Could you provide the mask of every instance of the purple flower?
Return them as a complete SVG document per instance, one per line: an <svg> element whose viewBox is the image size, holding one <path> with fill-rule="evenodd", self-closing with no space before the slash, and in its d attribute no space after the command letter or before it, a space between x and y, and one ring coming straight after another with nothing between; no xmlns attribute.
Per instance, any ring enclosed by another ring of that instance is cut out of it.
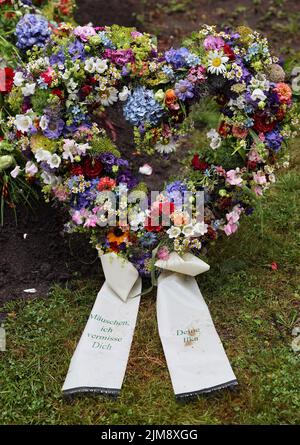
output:
<svg viewBox="0 0 300 445"><path fill-rule="evenodd" d="M93 26L89 25L85 25L87 26L79 26L75 28L73 32L75 36L79 37L83 42L84 42L88 41L89 37L97 35L96 34L96 32Z"/></svg>
<svg viewBox="0 0 300 445"><path fill-rule="evenodd" d="M220 37L211 36L207 36L205 39L203 44L205 49L208 50L218 50L224 47L225 43L225 41Z"/></svg>
<svg viewBox="0 0 300 445"><path fill-rule="evenodd" d="M51 54L50 59L50 63L51 65L58 64L64 64L65 62L65 56L62 50L59 50L58 53L54 54Z"/></svg>
<svg viewBox="0 0 300 445"><path fill-rule="evenodd" d="M187 66L186 58L190 55L190 53L188 49L183 47L178 49L171 48L170 50L165 52L165 60L169 63L173 65L176 69L181 68Z"/></svg>
<svg viewBox="0 0 300 445"><path fill-rule="evenodd" d="M65 124L63 120L59 118L56 119L52 118L50 118L48 123L47 128L43 131L44 135L50 139L56 139L60 137L63 131Z"/></svg>
<svg viewBox="0 0 300 445"><path fill-rule="evenodd" d="M135 60L134 54L132 50L131 49L123 50L118 50L106 49L103 56L106 58L110 59L111 61L117 65L123 66L127 64L128 63L133 63Z"/></svg>
<svg viewBox="0 0 300 445"><path fill-rule="evenodd" d="M187 191L187 188L185 184L179 180L169 184L166 188L167 194L169 199L175 203L175 206L181 207L183 202L184 202L184 195Z"/></svg>
<svg viewBox="0 0 300 445"><path fill-rule="evenodd" d="M283 138L278 129L275 129L265 134L265 140L266 144L269 148L275 152L277 152L280 150L283 140Z"/></svg>
<svg viewBox="0 0 300 445"><path fill-rule="evenodd" d="M120 184L120 183L125 184L127 185L128 189L132 189L133 188L138 184L138 180L134 177L131 171L127 170L126 171L119 173L118 177L117 178L117 183Z"/></svg>
<svg viewBox="0 0 300 445"><path fill-rule="evenodd" d="M77 60L78 59L82 59L82 61L85 57L84 44L77 40L75 42L70 44L68 48L68 51L73 61Z"/></svg>
<svg viewBox="0 0 300 445"><path fill-rule="evenodd" d="M150 272L151 271L147 270L146 261L150 259L151 257L151 253L149 252L145 252L147 253L137 254L132 256L130 260L131 260L132 264L135 266L138 271L140 276L144 277L148 277L150 276Z"/></svg>
<svg viewBox="0 0 300 445"><path fill-rule="evenodd" d="M194 88L192 83L187 80L180 80L179 82L175 84L175 93L178 98L183 101L190 99L192 99L194 96Z"/></svg>
<svg viewBox="0 0 300 445"><path fill-rule="evenodd" d="M43 48L51 33L49 26L49 23L46 18L40 15L34 14L25 14L20 20L16 26L17 46L22 49L26 49L31 48L35 45Z"/></svg>

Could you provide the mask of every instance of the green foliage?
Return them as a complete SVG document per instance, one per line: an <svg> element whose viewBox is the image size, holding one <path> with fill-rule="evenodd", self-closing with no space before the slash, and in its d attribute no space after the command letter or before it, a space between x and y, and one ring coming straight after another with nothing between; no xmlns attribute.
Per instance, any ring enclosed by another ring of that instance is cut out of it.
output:
<svg viewBox="0 0 300 445"><path fill-rule="evenodd" d="M43 113L49 102L50 95L48 90L36 89L36 91L34 95L33 95L31 99L32 105L34 111L39 114L43 114Z"/></svg>
<svg viewBox="0 0 300 445"><path fill-rule="evenodd" d="M109 152L113 154L114 156L118 157L122 156L121 155L119 151L111 140L107 137L102 137L100 138L95 138L91 143L91 148L90 152L95 155L96 154L100 154Z"/></svg>

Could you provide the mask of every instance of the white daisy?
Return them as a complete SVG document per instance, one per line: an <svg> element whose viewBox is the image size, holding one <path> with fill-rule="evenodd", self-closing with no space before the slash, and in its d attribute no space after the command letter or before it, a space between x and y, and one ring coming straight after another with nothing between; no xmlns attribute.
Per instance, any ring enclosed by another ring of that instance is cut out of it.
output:
<svg viewBox="0 0 300 445"><path fill-rule="evenodd" d="M116 88L112 87L108 88L107 90L101 94L101 96L100 100L102 105L107 106L112 105L113 103L118 101L118 92Z"/></svg>
<svg viewBox="0 0 300 445"><path fill-rule="evenodd" d="M176 151L177 147L177 143L173 140L170 140L167 144L159 143L156 144L154 148L158 153L163 154L168 154Z"/></svg>
<svg viewBox="0 0 300 445"><path fill-rule="evenodd" d="M225 56L223 52L214 51L210 51L208 55L208 71L212 73L217 75L222 74L226 72L226 65L224 65L228 62L229 58Z"/></svg>

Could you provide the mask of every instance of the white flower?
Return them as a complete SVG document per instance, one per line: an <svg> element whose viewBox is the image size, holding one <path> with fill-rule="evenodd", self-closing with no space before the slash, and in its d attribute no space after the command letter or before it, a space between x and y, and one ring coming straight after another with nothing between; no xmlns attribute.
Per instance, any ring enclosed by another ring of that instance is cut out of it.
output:
<svg viewBox="0 0 300 445"><path fill-rule="evenodd" d="M25 166L25 173L29 175L29 176L33 176L38 172L38 168L37 167L32 161L28 161Z"/></svg>
<svg viewBox="0 0 300 445"><path fill-rule="evenodd" d="M56 186L57 185L61 182L61 178L54 175L50 173L44 171L41 175L41 177L43 181L46 185Z"/></svg>
<svg viewBox="0 0 300 445"><path fill-rule="evenodd" d="M173 152L176 151L177 145L175 142L176 141L171 140L169 143L165 144L161 143L157 143L154 148L155 148L156 151L161 154L168 154Z"/></svg>
<svg viewBox="0 0 300 445"><path fill-rule="evenodd" d="M30 116L28 115L16 115L15 120L14 122L17 129L23 133L27 132L31 127L33 124L33 122Z"/></svg>
<svg viewBox="0 0 300 445"><path fill-rule="evenodd" d="M129 95L130 95L130 90L126 87L128 86L124 86L122 91L119 94L119 100L122 101L126 101Z"/></svg>
<svg viewBox="0 0 300 445"><path fill-rule="evenodd" d="M107 59L98 59L95 63L95 67L96 71L100 74L104 73L107 69L108 67L107 63Z"/></svg>
<svg viewBox="0 0 300 445"><path fill-rule="evenodd" d="M47 162L49 161L51 157L51 153L47 150L45 150L41 148L39 148L35 153L35 157L37 162L41 162L45 161Z"/></svg>
<svg viewBox="0 0 300 445"><path fill-rule="evenodd" d="M264 101L266 99L266 95L264 93L261 89L258 88L254 90L251 95L251 99L254 101L258 100L259 101Z"/></svg>
<svg viewBox="0 0 300 445"><path fill-rule="evenodd" d="M77 154L81 156L82 155L86 154L87 153L85 152L91 148L89 144L88 143L82 144L84 143L78 143L80 144L76 144Z"/></svg>
<svg viewBox="0 0 300 445"><path fill-rule="evenodd" d="M10 175L14 178L16 178L19 174L21 170L20 166L18 165L16 165L14 169L10 172Z"/></svg>
<svg viewBox="0 0 300 445"><path fill-rule="evenodd" d="M47 116L43 115L40 120L39 125L40 127L43 131L47 129L48 127L49 120Z"/></svg>
<svg viewBox="0 0 300 445"><path fill-rule="evenodd" d="M50 157L51 158L47 160L48 165L52 168L58 168L61 162L61 158L56 154L54 154Z"/></svg>
<svg viewBox="0 0 300 445"><path fill-rule="evenodd" d="M189 225L184 226L182 230L182 233L187 237L193 236L194 232L194 229L192 224L187 224Z"/></svg>
<svg viewBox="0 0 300 445"><path fill-rule="evenodd" d="M298 335L299 333L300 335L300 326L296 327L294 327L292 331L292 336L294 336L294 337Z"/></svg>
<svg viewBox="0 0 300 445"><path fill-rule="evenodd" d="M96 69L96 67L94 58L90 58L85 61L85 65L84 67L85 71L89 72L90 73L94 73Z"/></svg>
<svg viewBox="0 0 300 445"><path fill-rule="evenodd" d="M276 182L276 176L274 174L270 174L268 178L269 180L269 182L274 183Z"/></svg>
<svg viewBox="0 0 300 445"><path fill-rule="evenodd" d="M217 75L222 74L226 72L226 65L225 65L229 59L227 56L224 56L224 53L220 51L221 52L215 51L210 51L208 55L208 71L212 73Z"/></svg>
<svg viewBox="0 0 300 445"><path fill-rule="evenodd" d="M207 134L207 136L210 140L211 138L210 147L214 150L218 148L219 148L222 142L222 140L220 136L216 130L215 129L211 129Z"/></svg>
<svg viewBox="0 0 300 445"><path fill-rule="evenodd" d="M21 72L16 72L14 76L14 85L18 87L22 86L23 82L25 82L25 78L23 77L23 73Z"/></svg>
<svg viewBox="0 0 300 445"><path fill-rule="evenodd" d="M291 345L292 349L295 353L300 352L300 335L296 337L295 337L292 342Z"/></svg>
<svg viewBox="0 0 300 445"><path fill-rule="evenodd" d="M179 227L173 226L171 227L167 230L167 234L169 235L169 238L177 238L181 233L181 229Z"/></svg>
<svg viewBox="0 0 300 445"><path fill-rule="evenodd" d="M116 88L112 87L109 87L105 92L101 94L101 96L100 100L102 105L107 106L112 105L113 103L118 101L118 92Z"/></svg>
<svg viewBox="0 0 300 445"><path fill-rule="evenodd" d="M201 236L207 233L208 229L208 225L203 222L199 222L194 225L194 234L197 236Z"/></svg>
<svg viewBox="0 0 300 445"><path fill-rule="evenodd" d="M25 97L33 95L35 91L35 85L36 87L35 83L30 83L32 84L27 83L22 89L22 93Z"/></svg>
<svg viewBox="0 0 300 445"><path fill-rule="evenodd" d="M153 170L151 166L148 164L144 164L143 166L139 168L139 173L140 173L144 175L150 176L151 175Z"/></svg>
<svg viewBox="0 0 300 445"><path fill-rule="evenodd" d="M142 226L145 222L146 216L144 212L137 212L135 213L131 213L129 216L130 225L132 229L136 231L141 224Z"/></svg>

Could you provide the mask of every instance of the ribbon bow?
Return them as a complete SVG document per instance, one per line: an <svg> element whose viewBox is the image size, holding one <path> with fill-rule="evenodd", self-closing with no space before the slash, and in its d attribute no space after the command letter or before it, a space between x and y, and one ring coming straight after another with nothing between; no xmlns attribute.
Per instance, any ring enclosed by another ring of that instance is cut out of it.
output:
<svg viewBox="0 0 300 445"><path fill-rule="evenodd" d="M212 321L209 311L194 277L209 270L210 266L200 259L189 253L181 257L176 252L172 252L168 260L157 260L154 265L162 271L157 282L157 316L159 332L176 398L187 398L200 393L235 385L237 381ZM106 281L99 292L87 323L72 359L63 388L65 395L80 392L97 392L117 396L120 392L125 373L139 308L142 285L138 272L132 264L112 252L101 257L102 265Z"/></svg>

